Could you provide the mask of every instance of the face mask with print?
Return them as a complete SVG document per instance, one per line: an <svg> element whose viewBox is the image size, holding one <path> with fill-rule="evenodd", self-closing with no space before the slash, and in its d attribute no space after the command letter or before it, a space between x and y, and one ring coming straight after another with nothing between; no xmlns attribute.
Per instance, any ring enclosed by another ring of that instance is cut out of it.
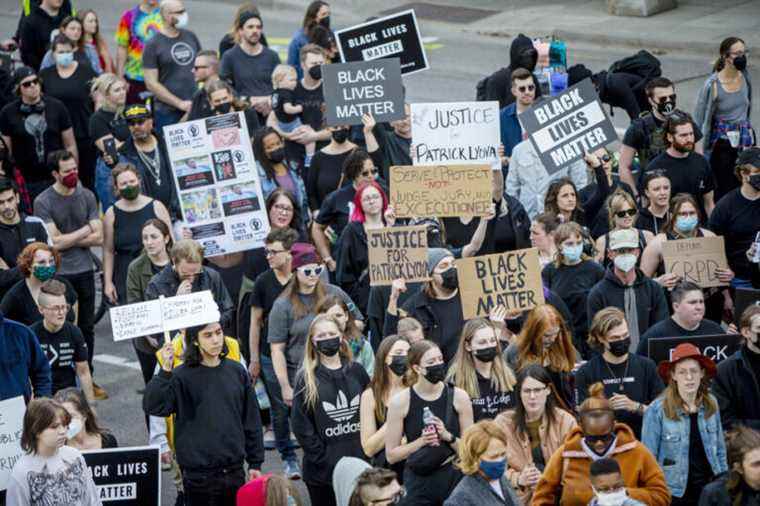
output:
<svg viewBox="0 0 760 506"><path fill-rule="evenodd" d="M33 274L39 281L43 282L47 281L52 278L56 272L56 265L45 266L39 265L33 267Z"/></svg>
<svg viewBox="0 0 760 506"><path fill-rule="evenodd" d="M637 259L635 254L625 254L623 255L617 255L614 259L613 263L618 269L626 273L630 271L635 267Z"/></svg>
<svg viewBox="0 0 760 506"><path fill-rule="evenodd" d="M676 109L676 105L675 101L666 100L657 104L657 108L658 112L664 116L669 116Z"/></svg>

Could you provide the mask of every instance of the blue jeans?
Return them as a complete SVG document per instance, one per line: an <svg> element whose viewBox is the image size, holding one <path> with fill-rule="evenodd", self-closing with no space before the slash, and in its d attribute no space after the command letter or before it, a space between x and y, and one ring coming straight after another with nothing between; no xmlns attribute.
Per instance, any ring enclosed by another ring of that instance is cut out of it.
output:
<svg viewBox="0 0 760 506"><path fill-rule="evenodd" d="M272 421L273 429L275 436L275 445L283 461L294 460L296 459L295 447L291 441L290 437L289 416L289 407L283 402L280 386L275 373L271 357L260 354L261 375L270 401L270 414Z"/></svg>
<svg viewBox="0 0 760 506"><path fill-rule="evenodd" d="M751 281L749 280L742 279L738 278L734 278L731 282L731 287L735 288L735 289L739 288L744 289L752 289L753 287Z"/></svg>
<svg viewBox="0 0 760 506"><path fill-rule="evenodd" d="M154 120L154 126L155 130L163 135L163 127L177 123L183 115L182 111L161 108L163 109L154 108L153 116Z"/></svg>

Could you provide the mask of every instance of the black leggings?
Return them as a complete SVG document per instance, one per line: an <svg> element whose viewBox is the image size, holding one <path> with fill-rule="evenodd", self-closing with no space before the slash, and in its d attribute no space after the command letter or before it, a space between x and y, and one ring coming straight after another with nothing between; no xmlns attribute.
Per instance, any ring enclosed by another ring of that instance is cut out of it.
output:
<svg viewBox="0 0 760 506"><path fill-rule="evenodd" d="M404 483L407 493L404 504L419 506L441 506L454 489L462 477L462 473L450 463L448 463L431 474L424 476L419 475L413 472L407 467L404 472Z"/></svg>
<svg viewBox="0 0 760 506"><path fill-rule="evenodd" d="M333 487L329 485L315 484L306 482L311 504L317 506L337 506L337 504Z"/></svg>
<svg viewBox="0 0 760 506"><path fill-rule="evenodd" d="M714 144L711 152L709 161L715 183L714 201L717 203L723 195L740 186L739 180L736 177L734 172L736 160L738 155L737 149L731 147L730 143L724 139L719 139Z"/></svg>

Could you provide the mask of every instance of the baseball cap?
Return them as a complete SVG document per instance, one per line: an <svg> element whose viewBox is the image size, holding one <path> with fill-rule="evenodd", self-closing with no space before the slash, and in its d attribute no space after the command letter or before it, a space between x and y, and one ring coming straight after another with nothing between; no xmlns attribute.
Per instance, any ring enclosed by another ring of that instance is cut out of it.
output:
<svg viewBox="0 0 760 506"><path fill-rule="evenodd" d="M609 249L614 251L614 250L626 248L639 248L638 234L635 229L623 229L614 231L609 234Z"/></svg>

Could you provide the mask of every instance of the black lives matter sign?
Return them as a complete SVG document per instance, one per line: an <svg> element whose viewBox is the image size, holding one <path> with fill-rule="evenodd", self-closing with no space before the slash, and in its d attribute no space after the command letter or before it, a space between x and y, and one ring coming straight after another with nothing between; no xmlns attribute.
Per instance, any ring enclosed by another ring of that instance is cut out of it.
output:
<svg viewBox="0 0 760 506"><path fill-rule="evenodd" d="M418 27L414 10L408 10L335 32L342 62L370 61L379 59L396 57L400 58L401 74L407 74L427 69L428 63Z"/></svg>
<svg viewBox="0 0 760 506"><path fill-rule="evenodd" d="M541 101L519 115L519 119L528 134L532 144L549 174L553 174L579 158L583 157L585 153L606 145L617 140L617 134L613 125L603 109L591 80L587 79L558 95Z"/></svg>
<svg viewBox="0 0 760 506"><path fill-rule="evenodd" d="M376 61L333 64L322 66L323 87L326 108L325 115L327 125L361 125L363 114L372 114L378 123L391 121L402 118L404 113L403 91L398 57Z"/></svg>
<svg viewBox="0 0 760 506"><path fill-rule="evenodd" d="M117 506L153 506L160 504L161 476L158 447L129 447L110 449L85 451L81 452L87 465L90 469L101 501L105 504Z"/></svg>
<svg viewBox="0 0 760 506"><path fill-rule="evenodd" d="M671 360L671 356L676 347L680 344L685 343L690 343L698 347L701 353L705 356L710 358L717 363L719 363L734 354L741 347L742 337L740 334L725 334L723 335L689 336L679 337L652 338L647 341L648 350L647 351L649 358L653 360L656 364L664 360Z"/></svg>

